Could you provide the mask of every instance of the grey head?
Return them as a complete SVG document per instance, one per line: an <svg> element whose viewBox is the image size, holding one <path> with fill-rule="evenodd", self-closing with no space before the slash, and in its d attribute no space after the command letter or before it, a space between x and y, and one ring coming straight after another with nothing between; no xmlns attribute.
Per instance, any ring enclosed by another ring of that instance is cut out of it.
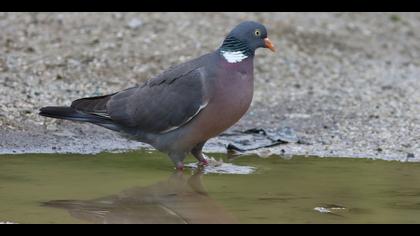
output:
<svg viewBox="0 0 420 236"><path fill-rule="evenodd" d="M227 36L223 42L219 50L226 52L235 52L242 51L246 56L254 55L256 49L261 48L268 48L274 52L275 50L274 46L270 40L268 39L268 35L266 27L260 23L252 21L245 21L236 26Z"/></svg>

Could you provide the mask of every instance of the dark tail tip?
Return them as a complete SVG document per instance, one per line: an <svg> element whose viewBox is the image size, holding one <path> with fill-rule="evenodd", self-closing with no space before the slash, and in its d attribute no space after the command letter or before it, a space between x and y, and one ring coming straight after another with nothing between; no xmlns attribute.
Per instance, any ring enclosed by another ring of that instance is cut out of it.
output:
<svg viewBox="0 0 420 236"><path fill-rule="evenodd" d="M74 109L70 107L44 107L40 109L39 115L47 117L56 118L66 119L71 118L75 118L78 116L78 112Z"/></svg>
<svg viewBox="0 0 420 236"><path fill-rule="evenodd" d="M44 107L40 109L39 115L52 118L70 120L75 121L88 122L110 129L116 131L120 131L120 127L118 125L114 124L112 120L108 118L82 112L75 109L71 107Z"/></svg>

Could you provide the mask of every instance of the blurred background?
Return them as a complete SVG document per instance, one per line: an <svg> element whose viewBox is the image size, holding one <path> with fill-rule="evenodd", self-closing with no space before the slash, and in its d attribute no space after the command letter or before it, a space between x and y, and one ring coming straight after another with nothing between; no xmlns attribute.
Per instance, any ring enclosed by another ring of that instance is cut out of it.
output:
<svg viewBox="0 0 420 236"><path fill-rule="evenodd" d="M267 50L258 50L255 62L255 94L251 110L233 129L292 127L306 141L306 145L290 144L282 146L283 152L294 154L327 156L368 157L414 161L420 158L420 13L0 13L0 153L45 152L98 152L117 148L136 149L143 144L124 140L113 132L90 125L44 118L37 115L38 109L43 106L54 105L70 105L71 101L81 97L112 93L140 83L156 75L172 65L178 64L218 48L227 33L236 25L245 20L259 21L267 26L270 38L279 50L274 54Z"/></svg>

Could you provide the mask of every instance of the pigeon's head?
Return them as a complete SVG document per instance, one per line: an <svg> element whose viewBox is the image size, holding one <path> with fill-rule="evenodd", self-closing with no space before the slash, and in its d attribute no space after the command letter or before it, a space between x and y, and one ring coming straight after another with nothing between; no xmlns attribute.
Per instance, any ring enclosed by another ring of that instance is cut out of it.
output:
<svg viewBox="0 0 420 236"><path fill-rule="evenodd" d="M232 52L239 51L253 55L256 49L261 48L267 48L274 52L275 50L273 43L268 39L267 35L267 31L265 26L257 22L251 21L245 21L236 26L227 36L224 41L221 47L221 51L228 51Z"/></svg>

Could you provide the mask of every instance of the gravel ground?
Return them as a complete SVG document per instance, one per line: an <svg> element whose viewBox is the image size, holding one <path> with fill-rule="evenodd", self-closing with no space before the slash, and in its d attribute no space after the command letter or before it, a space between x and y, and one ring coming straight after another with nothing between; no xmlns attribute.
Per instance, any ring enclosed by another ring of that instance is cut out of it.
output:
<svg viewBox="0 0 420 236"><path fill-rule="evenodd" d="M256 58L256 69L255 94L252 107L247 114L232 130L241 130L257 127L266 128L291 127L310 144L288 144L269 149L259 151L262 156L277 154L289 155L293 154L325 156L378 158L387 160L420 161L420 13L53 13L0 13L0 112L0 153L69 152L88 153L119 149L124 150L148 146L121 137L116 133L91 125L43 118L36 114L40 107L50 105L69 105L73 99L115 92L142 82L172 65L197 57L218 47L229 30L243 20L256 20L265 24L269 31L269 35L279 51L274 54L267 50L258 50ZM206 147L206 151L223 151L224 140L215 138Z"/></svg>

